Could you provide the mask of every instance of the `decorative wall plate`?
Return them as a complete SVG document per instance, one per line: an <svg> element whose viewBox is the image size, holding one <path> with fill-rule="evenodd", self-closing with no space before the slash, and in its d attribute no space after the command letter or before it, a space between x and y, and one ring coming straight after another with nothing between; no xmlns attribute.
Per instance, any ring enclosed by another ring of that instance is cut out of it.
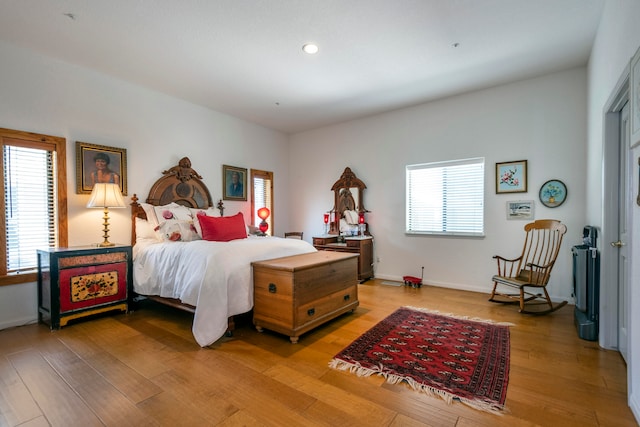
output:
<svg viewBox="0 0 640 427"><path fill-rule="evenodd" d="M542 204L550 208L554 208L559 206L563 204L567 197L567 189L564 183L559 180L554 179L546 182L541 186L539 193L539 198Z"/></svg>

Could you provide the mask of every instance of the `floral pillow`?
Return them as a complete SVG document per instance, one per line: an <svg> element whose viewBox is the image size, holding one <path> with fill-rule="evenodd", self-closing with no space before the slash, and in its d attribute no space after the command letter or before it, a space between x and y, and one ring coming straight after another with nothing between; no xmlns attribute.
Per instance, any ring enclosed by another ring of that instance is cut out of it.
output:
<svg viewBox="0 0 640 427"><path fill-rule="evenodd" d="M211 217L203 215L198 216L202 230L204 240L224 242L239 239L247 238L247 230L242 213L240 212L234 216L224 217Z"/></svg>
<svg viewBox="0 0 640 427"><path fill-rule="evenodd" d="M184 206L180 205L176 203L172 203L162 206L155 206L154 209L159 225L160 224L165 221L170 220L191 221L193 218L188 208Z"/></svg>
<svg viewBox="0 0 640 427"><path fill-rule="evenodd" d="M201 240L197 233L193 221L173 220L166 220L156 227L156 232L159 238L164 241L180 241L187 242L195 240Z"/></svg>

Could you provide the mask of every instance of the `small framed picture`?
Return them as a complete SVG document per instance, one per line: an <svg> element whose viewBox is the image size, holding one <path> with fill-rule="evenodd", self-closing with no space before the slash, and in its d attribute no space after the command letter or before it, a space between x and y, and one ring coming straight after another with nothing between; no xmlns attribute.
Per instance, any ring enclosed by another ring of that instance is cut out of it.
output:
<svg viewBox="0 0 640 427"><path fill-rule="evenodd" d="M508 220L532 220L534 217L534 200L519 200L517 201L508 201L506 205L508 210L506 211Z"/></svg>
<svg viewBox="0 0 640 427"><path fill-rule="evenodd" d="M223 165L223 199L226 200L247 201L247 169L225 165Z"/></svg>
<svg viewBox="0 0 640 427"><path fill-rule="evenodd" d="M126 149L105 146L76 141L76 179L77 183L76 194L90 194L95 183L114 183L119 184L122 195L127 195L127 169Z"/></svg>
<svg viewBox="0 0 640 427"><path fill-rule="evenodd" d="M541 187L539 193L539 198L542 204L547 207L552 208L558 207L564 203L567 197L567 190L566 186L562 181L555 179L545 182Z"/></svg>
<svg viewBox="0 0 640 427"><path fill-rule="evenodd" d="M517 161L496 163L496 193L510 193L527 192L527 160L521 160Z"/></svg>

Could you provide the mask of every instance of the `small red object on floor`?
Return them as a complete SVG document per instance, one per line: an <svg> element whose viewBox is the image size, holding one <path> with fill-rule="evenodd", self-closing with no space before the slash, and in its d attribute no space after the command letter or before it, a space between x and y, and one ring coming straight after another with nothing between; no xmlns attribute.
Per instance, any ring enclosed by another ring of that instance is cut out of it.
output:
<svg viewBox="0 0 640 427"><path fill-rule="evenodd" d="M413 276L403 276L403 280L405 285L415 287L413 288L418 288L422 286L422 283L424 271L424 267L422 267L422 273L420 278Z"/></svg>

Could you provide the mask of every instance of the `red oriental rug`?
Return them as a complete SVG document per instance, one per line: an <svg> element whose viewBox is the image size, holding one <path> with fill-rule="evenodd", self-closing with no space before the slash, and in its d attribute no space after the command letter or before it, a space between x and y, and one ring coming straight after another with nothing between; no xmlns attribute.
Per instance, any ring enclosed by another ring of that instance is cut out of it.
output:
<svg viewBox="0 0 640 427"><path fill-rule="evenodd" d="M458 318L414 307L401 307L357 339L334 357L329 366L335 369L349 371L360 376L369 376L375 374L385 377L388 383L405 382L415 390L438 396L450 403L454 400L458 400L472 407L493 412L503 411L508 382L510 346L508 325L474 319Z"/></svg>

